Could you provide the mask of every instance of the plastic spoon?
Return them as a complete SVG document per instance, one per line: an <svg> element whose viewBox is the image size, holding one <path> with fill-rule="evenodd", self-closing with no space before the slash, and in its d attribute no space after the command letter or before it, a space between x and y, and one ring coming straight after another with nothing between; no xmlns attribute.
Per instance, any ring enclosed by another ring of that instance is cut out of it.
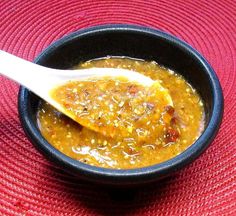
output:
<svg viewBox="0 0 236 216"><path fill-rule="evenodd" d="M148 77L137 72L129 70L124 69L106 68L96 68L73 70L64 70L48 68L25 60L8 53L0 50L0 74L1 74L15 81L29 89L34 93L50 104L64 114L75 120L75 117L67 112L64 107L52 98L50 94L51 90L58 86L59 86L73 80L85 80L94 77L125 77L129 80L140 84L146 86L150 86L155 83L157 86L157 83ZM166 94L167 98L169 102L169 105L173 106L172 100L169 94ZM159 83L158 85L158 89L165 90ZM80 122L77 117L76 120L77 122L83 124L83 122ZM93 129L90 124L90 129Z"/></svg>

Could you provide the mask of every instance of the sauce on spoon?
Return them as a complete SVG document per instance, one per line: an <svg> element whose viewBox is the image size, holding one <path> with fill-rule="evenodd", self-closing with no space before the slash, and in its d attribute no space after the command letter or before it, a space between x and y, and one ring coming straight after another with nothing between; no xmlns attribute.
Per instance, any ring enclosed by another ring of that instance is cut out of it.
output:
<svg viewBox="0 0 236 216"><path fill-rule="evenodd" d="M61 105L65 113L80 124L105 136L120 138L129 137L141 140L146 140L154 133L158 134L163 131L163 128L170 124L171 117L165 116L168 115L167 109L173 109L172 105L172 101L167 90L160 85L158 81L154 82L151 86L144 86L139 83L131 81L124 77L99 77L81 81L71 81L52 90L51 96L57 103Z"/></svg>

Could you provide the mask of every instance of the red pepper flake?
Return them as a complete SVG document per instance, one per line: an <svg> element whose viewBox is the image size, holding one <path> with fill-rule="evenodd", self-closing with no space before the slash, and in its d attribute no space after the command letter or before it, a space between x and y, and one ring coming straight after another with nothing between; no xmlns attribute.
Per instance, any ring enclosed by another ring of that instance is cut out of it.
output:
<svg viewBox="0 0 236 216"><path fill-rule="evenodd" d="M165 107L165 111L170 115L172 116L174 114L175 110L172 106L169 105Z"/></svg>
<svg viewBox="0 0 236 216"><path fill-rule="evenodd" d="M174 115L171 119L171 124L177 124L178 120L179 119L175 116Z"/></svg>
<svg viewBox="0 0 236 216"><path fill-rule="evenodd" d="M66 93L65 97L68 99L72 99L72 97L70 93Z"/></svg>
<svg viewBox="0 0 236 216"><path fill-rule="evenodd" d="M63 103L63 105L66 109L70 109L71 108L70 104L66 103Z"/></svg>
<svg viewBox="0 0 236 216"><path fill-rule="evenodd" d="M132 85L128 86L128 92L131 94L136 94L138 90L138 87L135 85Z"/></svg>
<svg viewBox="0 0 236 216"><path fill-rule="evenodd" d="M179 137L180 135L178 131L172 128L169 128L169 130L168 128L165 136L166 140L166 143L175 142L176 142L176 141Z"/></svg>
<svg viewBox="0 0 236 216"><path fill-rule="evenodd" d="M136 155L139 155L141 153L132 148L128 148L127 154L128 153L130 156L134 155L132 156Z"/></svg>

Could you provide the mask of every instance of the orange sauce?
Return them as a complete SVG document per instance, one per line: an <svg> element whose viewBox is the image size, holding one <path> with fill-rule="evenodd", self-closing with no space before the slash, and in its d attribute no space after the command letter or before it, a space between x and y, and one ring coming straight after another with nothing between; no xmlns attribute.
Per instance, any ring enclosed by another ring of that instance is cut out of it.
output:
<svg viewBox="0 0 236 216"><path fill-rule="evenodd" d="M147 166L163 162L181 153L197 139L203 130L204 120L204 114L203 105L201 99L197 93L184 79L184 78L176 73L158 65L158 63L126 58L103 58L105 59L92 60L81 64L76 68L105 67L110 67L130 69L137 71L160 82L163 87L167 89L173 101L173 106L171 106L165 96L166 92L162 92L152 87L148 88L129 81L122 78L113 79L109 78L70 82L57 88L52 91L52 96L56 100L69 112L73 113L83 125L77 123L60 113L46 103L42 103L39 108L38 115L39 127L44 137L56 148L65 154L75 159L91 165L109 168L120 169L129 169Z"/></svg>

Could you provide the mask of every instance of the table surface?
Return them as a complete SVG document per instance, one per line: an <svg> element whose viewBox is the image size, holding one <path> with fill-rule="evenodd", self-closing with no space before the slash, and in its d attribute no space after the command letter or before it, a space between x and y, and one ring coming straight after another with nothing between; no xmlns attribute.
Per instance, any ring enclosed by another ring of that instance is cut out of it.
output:
<svg viewBox="0 0 236 216"><path fill-rule="evenodd" d="M203 54L213 67L219 78L224 91L225 111L222 126L215 140L204 154L192 164L169 178L132 192L128 190L117 192L105 190L67 175L63 170L46 160L32 145L27 139L19 122L17 110L17 97L19 86L6 78L0 76L0 215L169 215L236 215L236 126L235 122L236 108L236 0L148 0L30 0L0 0L0 49L4 50L31 61L45 48L57 39L71 32L84 28L102 24L119 23L136 24L156 28L170 33L186 41Z"/></svg>

